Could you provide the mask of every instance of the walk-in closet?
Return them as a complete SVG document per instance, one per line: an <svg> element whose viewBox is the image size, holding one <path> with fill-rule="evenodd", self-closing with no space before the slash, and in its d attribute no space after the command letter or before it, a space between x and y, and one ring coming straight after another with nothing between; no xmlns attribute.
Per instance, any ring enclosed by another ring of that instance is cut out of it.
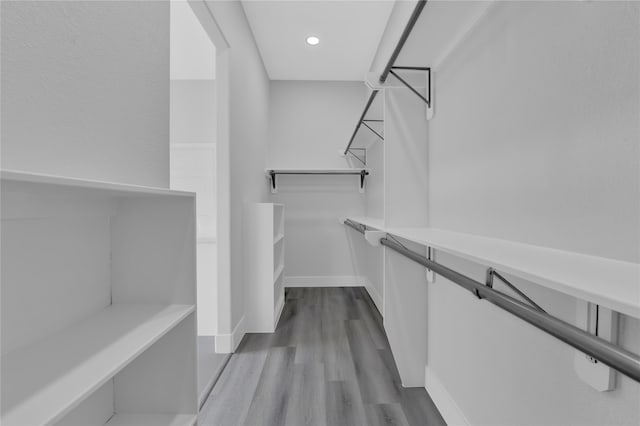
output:
<svg viewBox="0 0 640 426"><path fill-rule="evenodd" d="M0 424L4 426L442 426L447 425L616 426L640 424L640 1L374 0L260 0L40 1L2 0L0 12L0 210Z"/></svg>

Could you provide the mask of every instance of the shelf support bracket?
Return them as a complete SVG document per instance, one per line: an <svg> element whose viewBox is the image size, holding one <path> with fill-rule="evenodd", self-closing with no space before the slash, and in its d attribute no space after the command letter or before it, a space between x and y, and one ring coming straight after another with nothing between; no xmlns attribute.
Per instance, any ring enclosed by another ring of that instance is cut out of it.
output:
<svg viewBox="0 0 640 426"><path fill-rule="evenodd" d="M384 141L384 137L376 131L370 126L366 123L366 120L364 120L363 119L362 124L378 137L380 139L383 141Z"/></svg>
<svg viewBox="0 0 640 426"><path fill-rule="evenodd" d="M426 274L426 278L428 283L434 283L435 281L435 275L434 271L428 268L425 268ZM433 261L434 261L434 249L428 245L427 250L427 254L426 256L428 260Z"/></svg>
<svg viewBox="0 0 640 426"><path fill-rule="evenodd" d="M597 337L613 344L617 343L618 326L619 318L618 313L605 308L599 305L582 300L577 300L576 313L576 326ZM600 392L610 391L616 389L616 374L615 370L601 362L597 359L580 351L576 351L574 358L574 366L576 373L580 379L596 390Z"/></svg>
<svg viewBox="0 0 640 426"><path fill-rule="evenodd" d="M274 171L270 171L269 174L271 182L271 193L273 194L277 193L276 182L276 174Z"/></svg>
<svg viewBox="0 0 640 426"><path fill-rule="evenodd" d="M366 166L366 149L364 148L349 148L348 153L350 154L364 165ZM352 151L362 151L363 153L362 158L361 158L354 152Z"/></svg>
<svg viewBox="0 0 640 426"><path fill-rule="evenodd" d="M494 276L498 278L502 282L506 285L523 299L531 306L542 313L546 313L547 312L524 293L515 286L493 268L488 268L486 274L486 284L489 288L493 288L494 280ZM482 299L477 289L475 290L476 296L480 299Z"/></svg>
<svg viewBox="0 0 640 426"><path fill-rule="evenodd" d="M364 170L360 172L360 182L359 191L360 193L364 193L365 187L365 177L368 173Z"/></svg>
<svg viewBox="0 0 640 426"><path fill-rule="evenodd" d="M392 66L389 72L405 86L409 89L426 104L426 117L429 121L433 116L434 111L433 106L433 93L432 82L431 67L396 66ZM396 72L393 70L399 70L422 71L426 72L427 86L426 90L427 94L427 97L424 96Z"/></svg>

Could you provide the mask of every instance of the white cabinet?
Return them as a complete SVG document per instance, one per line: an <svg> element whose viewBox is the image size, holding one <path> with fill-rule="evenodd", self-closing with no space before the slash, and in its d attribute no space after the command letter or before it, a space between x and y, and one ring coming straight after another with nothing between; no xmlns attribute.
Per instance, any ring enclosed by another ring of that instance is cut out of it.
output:
<svg viewBox="0 0 640 426"><path fill-rule="evenodd" d="M284 304L284 289L283 285L285 244L284 231L284 208L283 204L263 203L253 203L248 205L246 217L247 257L247 267L246 272L247 292L246 296L247 304L246 314L247 332L273 332L276 326Z"/></svg>
<svg viewBox="0 0 640 426"><path fill-rule="evenodd" d="M100 425L107 423L121 425L190 425L196 423L197 407L196 384L195 252L195 199L193 193L4 171L2 175L1 300L2 339L0 365L2 370L1 423L6 426L51 424Z"/></svg>

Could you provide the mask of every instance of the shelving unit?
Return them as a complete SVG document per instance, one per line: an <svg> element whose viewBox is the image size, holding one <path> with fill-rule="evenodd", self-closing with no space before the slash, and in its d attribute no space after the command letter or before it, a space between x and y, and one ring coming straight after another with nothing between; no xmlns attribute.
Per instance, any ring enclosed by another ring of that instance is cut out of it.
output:
<svg viewBox="0 0 640 426"><path fill-rule="evenodd" d="M248 249L247 258L248 283L247 300L247 331L252 332L273 332L276 326L284 305L284 295L283 278L285 266L284 259L285 250L284 205L268 203L253 203L247 210L247 245Z"/></svg>
<svg viewBox="0 0 640 426"><path fill-rule="evenodd" d="M196 378L195 259L195 201L192 193L58 177L2 171L2 351L0 362L2 369L2 425L70 424L103 425L145 424L188 425L195 424L197 413Z"/></svg>
<svg viewBox="0 0 640 426"><path fill-rule="evenodd" d="M640 287L638 283L640 268L638 264L514 242L430 228L409 228L383 227L380 220L353 216L351 220L421 245L434 248L493 268L540 285L636 318L640 318Z"/></svg>

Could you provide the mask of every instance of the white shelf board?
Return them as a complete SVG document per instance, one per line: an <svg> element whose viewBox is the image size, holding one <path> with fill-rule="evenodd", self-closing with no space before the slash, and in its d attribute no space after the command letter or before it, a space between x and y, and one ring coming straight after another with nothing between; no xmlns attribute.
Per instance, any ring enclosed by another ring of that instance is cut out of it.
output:
<svg viewBox="0 0 640 426"><path fill-rule="evenodd" d="M281 168L275 169L265 169L265 173L269 176L269 173L273 171L277 174L294 174L317 173L337 173L335 174L346 173L359 174L363 171L367 172L370 170L366 168L343 168L321 169L297 169Z"/></svg>
<svg viewBox="0 0 640 426"><path fill-rule="evenodd" d="M197 415L179 414L136 414L124 413L114 415L106 424L106 426L191 426L196 424L197 419Z"/></svg>
<svg viewBox="0 0 640 426"><path fill-rule="evenodd" d="M274 274L274 283L278 281L284 270L284 264L280 264L276 270Z"/></svg>
<svg viewBox="0 0 640 426"><path fill-rule="evenodd" d="M613 310L640 319L640 268L639 264L509 241L429 228L385 228L375 219L354 217L349 219L378 229L393 235L422 245L431 247L484 265L493 267L500 271L587 301L598 304Z"/></svg>
<svg viewBox="0 0 640 426"><path fill-rule="evenodd" d="M56 422L184 319L196 309L193 305L118 304L109 306L93 316L67 329L4 355L0 360L2 371L2 424L48 424Z"/></svg>
<svg viewBox="0 0 640 426"><path fill-rule="evenodd" d="M279 242L284 238L284 233L279 233L279 234L275 236L274 241L274 245L275 245Z"/></svg>
<svg viewBox="0 0 640 426"><path fill-rule="evenodd" d="M367 226L373 228L382 230L384 227L384 220L382 219L373 218L369 217L349 217L347 218L351 220Z"/></svg>
<svg viewBox="0 0 640 426"><path fill-rule="evenodd" d="M40 174L9 170L1 170L0 177L3 182L12 182L26 184L39 184L52 185L71 189L100 190L113 195L165 195L187 197L195 198L195 193L189 192L142 186L82 179L68 177Z"/></svg>

